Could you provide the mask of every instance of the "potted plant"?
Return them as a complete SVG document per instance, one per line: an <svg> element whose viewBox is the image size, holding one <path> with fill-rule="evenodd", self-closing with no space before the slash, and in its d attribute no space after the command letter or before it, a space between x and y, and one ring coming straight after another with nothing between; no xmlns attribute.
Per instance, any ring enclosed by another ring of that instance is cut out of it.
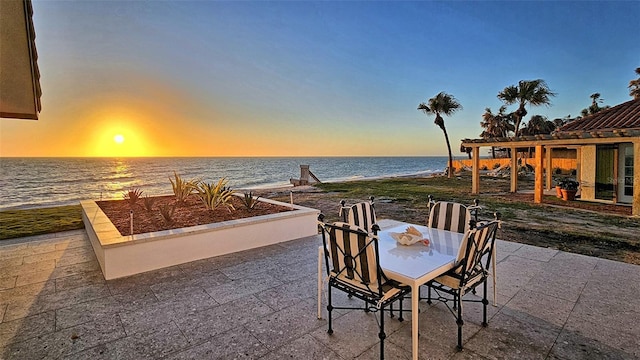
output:
<svg viewBox="0 0 640 360"><path fill-rule="evenodd" d="M555 178L554 180L556 191L556 197L558 198L562 198L562 191L561 193L563 179L559 178Z"/></svg>
<svg viewBox="0 0 640 360"><path fill-rule="evenodd" d="M573 200L575 200L575 196L579 186L579 182L578 182L573 179L567 178L562 181L561 186L562 199L566 201Z"/></svg>

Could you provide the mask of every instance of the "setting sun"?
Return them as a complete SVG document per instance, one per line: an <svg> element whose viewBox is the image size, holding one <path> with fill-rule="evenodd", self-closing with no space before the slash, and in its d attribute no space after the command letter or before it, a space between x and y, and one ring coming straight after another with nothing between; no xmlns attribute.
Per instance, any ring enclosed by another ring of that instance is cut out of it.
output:
<svg viewBox="0 0 640 360"><path fill-rule="evenodd" d="M114 141L119 144L123 143L124 141L125 140L123 135L119 134L114 136Z"/></svg>

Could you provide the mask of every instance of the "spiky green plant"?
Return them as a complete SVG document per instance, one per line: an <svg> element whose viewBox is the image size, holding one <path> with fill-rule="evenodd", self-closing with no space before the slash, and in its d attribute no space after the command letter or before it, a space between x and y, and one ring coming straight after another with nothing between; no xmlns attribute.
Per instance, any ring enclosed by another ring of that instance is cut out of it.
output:
<svg viewBox="0 0 640 360"><path fill-rule="evenodd" d="M143 202L144 206L147 211L151 211L153 210L153 206L155 202L157 199L156 197L152 197L147 195L143 197Z"/></svg>
<svg viewBox="0 0 640 360"><path fill-rule="evenodd" d="M217 185L213 183L200 182L196 189L197 193L196 194L208 210L214 210L220 206L225 206L230 211L235 209L231 202L234 191L231 189L226 187L227 181L224 177L218 181Z"/></svg>
<svg viewBox="0 0 640 360"><path fill-rule="evenodd" d="M249 210L250 210L254 209L257 204L259 203L258 200L261 196L254 197L251 191L250 193L245 193L243 198L242 201L243 205Z"/></svg>
<svg viewBox="0 0 640 360"><path fill-rule="evenodd" d="M198 179L194 179L185 181L174 170L174 179L169 178L170 182L171 180L172 187L177 203L183 204L187 197L197 188L199 181Z"/></svg>
<svg viewBox="0 0 640 360"><path fill-rule="evenodd" d="M142 196L143 192L141 189L137 188L132 188L127 191L123 193L123 199L127 201L132 208L138 201Z"/></svg>
<svg viewBox="0 0 640 360"><path fill-rule="evenodd" d="M173 217L176 208L175 204L162 204L157 207L160 213L160 214L166 225L171 225L173 224L175 220Z"/></svg>

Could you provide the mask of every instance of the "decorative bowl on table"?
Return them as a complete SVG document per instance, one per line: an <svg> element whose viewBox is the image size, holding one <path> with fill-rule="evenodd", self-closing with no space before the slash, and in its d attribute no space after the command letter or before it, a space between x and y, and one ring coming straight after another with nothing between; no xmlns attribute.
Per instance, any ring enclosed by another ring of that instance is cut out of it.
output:
<svg viewBox="0 0 640 360"><path fill-rule="evenodd" d="M390 236L400 244L407 246L412 245L418 242L422 241L424 245L428 245L428 239L425 239L422 233L412 226L409 226L403 233L390 232Z"/></svg>

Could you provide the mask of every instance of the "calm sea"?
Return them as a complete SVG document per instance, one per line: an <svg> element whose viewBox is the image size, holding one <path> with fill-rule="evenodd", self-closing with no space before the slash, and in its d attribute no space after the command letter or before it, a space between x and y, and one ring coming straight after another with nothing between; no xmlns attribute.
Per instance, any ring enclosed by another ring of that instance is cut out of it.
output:
<svg viewBox="0 0 640 360"><path fill-rule="evenodd" d="M216 182L225 176L233 189L250 189L288 186L290 178L300 178L300 164L309 164L311 171L323 182L341 181L345 180L422 174L426 175L445 170L447 157L345 157L271 158L0 158L0 209L44 207L72 204L88 199L120 199L124 191L134 187L143 190L144 194L153 195L172 194L170 179L175 171L185 179L199 178L208 182Z"/></svg>

